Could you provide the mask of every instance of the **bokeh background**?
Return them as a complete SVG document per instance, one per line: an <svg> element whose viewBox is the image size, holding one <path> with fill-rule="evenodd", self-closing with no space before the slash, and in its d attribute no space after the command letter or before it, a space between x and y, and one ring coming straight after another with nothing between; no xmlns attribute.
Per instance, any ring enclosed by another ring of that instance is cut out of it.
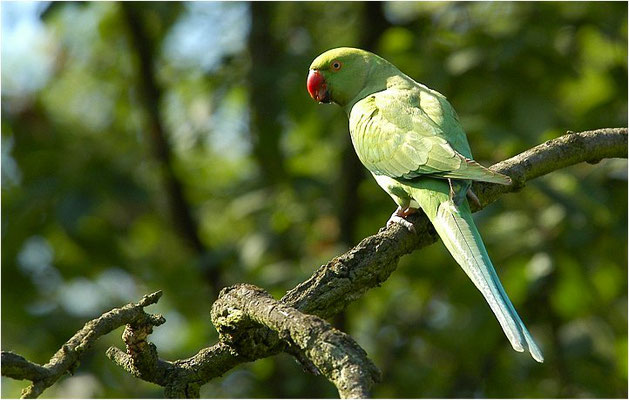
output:
<svg viewBox="0 0 629 400"><path fill-rule="evenodd" d="M476 159L487 166L568 131L627 126L627 3L583 2L507 3L292 3L20 3L2 2L2 346L43 364L86 320L161 288L165 296L149 311L163 313L168 321L150 336L164 359L186 358L218 339L208 313L220 287L238 282L253 282L279 297L321 265L379 229L396 206L362 169L350 145L346 117L338 107L317 105L307 96L305 81L310 60L326 49L345 45L369 49L392 61L404 72L447 96L460 115ZM391 279L353 304L332 323L351 334L383 371L383 381L373 389L376 397L627 397L627 160L605 160L595 165L577 165L536 180L519 193L507 195L474 217L509 295L544 351L547 362L538 365L527 355L514 352L485 302L440 243L403 258ZM201 388L204 397L335 397L337 391L324 378L308 375L290 356L282 355L241 366ZM130 377L104 357L108 345L122 346L120 329L101 339L84 357L74 376L65 378L44 393L46 397L162 397L162 388ZM17 396L26 383L2 378L2 397Z"/></svg>

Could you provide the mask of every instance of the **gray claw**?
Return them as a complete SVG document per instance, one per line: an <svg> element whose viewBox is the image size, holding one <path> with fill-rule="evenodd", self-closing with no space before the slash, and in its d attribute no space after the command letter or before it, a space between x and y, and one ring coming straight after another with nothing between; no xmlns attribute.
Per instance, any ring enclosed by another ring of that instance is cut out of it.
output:
<svg viewBox="0 0 629 400"><path fill-rule="evenodd" d="M416 233L416 230L413 224L405 219L393 213L387 222L386 227L390 227L392 224L397 223L403 226L413 233Z"/></svg>

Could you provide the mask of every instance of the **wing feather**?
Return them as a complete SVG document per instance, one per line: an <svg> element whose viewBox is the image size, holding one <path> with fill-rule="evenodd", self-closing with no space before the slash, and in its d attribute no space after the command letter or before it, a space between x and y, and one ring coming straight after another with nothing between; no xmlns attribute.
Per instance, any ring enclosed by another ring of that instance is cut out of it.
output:
<svg viewBox="0 0 629 400"><path fill-rule="evenodd" d="M465 135L454 112L444 98L440 98L433 92L428 93L431 97L427 97L426 90L417 87L417 91L388 89L371 95L355 104L350 113L350 131L356 151L362 163L373 173L401 179L412 179L426 175L442 178L466 179L506 184L510 184L510 178L492 171L473 161ZM429 106L430 116L421 107L422 102ZM444 110L445 104L450 109ZM449 117L443 119L444 114Z"/></svg>

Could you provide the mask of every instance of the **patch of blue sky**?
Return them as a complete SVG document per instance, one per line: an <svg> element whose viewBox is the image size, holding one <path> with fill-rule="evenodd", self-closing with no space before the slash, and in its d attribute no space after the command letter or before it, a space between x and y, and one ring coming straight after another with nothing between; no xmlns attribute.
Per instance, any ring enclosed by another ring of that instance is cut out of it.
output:
<svg viewBox="0 0 629 400"><path fill-rule="evenodd" d="M245 51L250 27L250 12L248 4L244 2L193 2L185 4L186 10L173 27L163 43L163 57L176 68L186 69L191 73L196 70L207 74L214 72L225 58ZM207 144L216 152L230 158L238 158L249 152L250 148L247 138L249 118L246 103L247 99L238 88L234 88L215 108L202 125L206 126L200 130L206 130ZM172 125L180 127L175 129L175 135L181 142L182 148L189 146L194 137L189 124L181 120L190 118L186 111L172 109L176 115L171 115L171 120L180 122ZM179 100L170 96L169 106L176 106Z"/></svg>
<svg viewBox="0 0 629 400"><path fill-rule="evenodd" d="M224 57L241 52L245 49L250 26L249 9L248 4L244 2L190 2L185 4L186 10L183 15L173 27L165 41L163 49L165 55L174 65L182 67L200 67L204 72L209 72L216 68Z"/></svg>
<svg viewBox="0 0 629 400"><path fill-rule="evenodd" d="M46 4L41 2L3 2L1 9L1 19L2 23L1 32L2 39L1 44L2 70L1 69L2 96L23 96L38 90L46 84L51 74L54 61L54 53L53 42L49 33L40 19L39 15Z"/></svg>

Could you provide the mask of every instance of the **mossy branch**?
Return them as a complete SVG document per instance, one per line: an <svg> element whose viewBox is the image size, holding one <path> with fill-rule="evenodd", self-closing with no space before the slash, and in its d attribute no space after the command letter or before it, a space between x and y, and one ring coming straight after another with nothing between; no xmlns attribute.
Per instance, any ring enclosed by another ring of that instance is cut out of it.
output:
<svg viewBox="0 0 629 400"><path fill-rule="evenodd" d="M93 345L98 338L121 326L146 318L156 318L145 313L143 308L156 303L163 293L159 291L143 297L138 303L127 305L123 307L114 309L88 322L53 355L49 362L42 366L27 360L20 356L8 351L2 351L2 375L17 379L24 379L31 380L32 384L22 391L22 398L36 398L47 388L53 384L66 373L71 373L77 368L81 355Z"/></svg>
<svg viewBox="0 0 629 400"><path fill-rule="evenodd" d="M264 326L271 330L264 340L268 343L275 343L281 340L303 354L308 361L307 365L313 365L337 387L341 398L364 398L369 396L369 391L373 383L379 380L380 372L368 358L366 352L348 335L336 329L323 319L315 316L302 313L296 309L274 299L262 289L249 284L241 284L224 289L212 308L212 320L220 334L220 341L239 349L249 349L257 347L247 343L239 343L252 337L245 333L253 327Z"/></svg>
<svg viewBox="0 0 629 400"><path fill-rule="evenodd" d="M418 213L409 218L416 228L416 235L396 224L362 240L357 246L317 269L310 278L289 291L279 302L260 289L249 285L239 285L223 290L213 309L213 320L221 334L220 342L211 347L203 349L191 358L170 362L159 359L155 346L146 340L153 327L163 323L163 317L145 314L142 308L159 300L160 292L145 297L138 303L115 309L88 323L63 346L45 366L39 366L11 352L2 352L2 375L18 379L28 379L34 382L23 393L23 397L36 397L77 364L80 356L99 337L120 326L127 324L123 338L127 346L127 352L111 347L107 352L108 357L138 378L164 386L168 397L198 397L200 386L240 364L286 351L294 355L308 366L316 366L338 387L341 396L363 397L368 395L368 386L379 376L364 352L350 337L334 329L321 319L333 316L370 289L383 283L396 268L400 257L435 242L438 238L426 216ZM473 189L480 202L474 212L495 201L501 194L521 190L529 180L568 166L583 162L595 163L605 158L627 158L627 128L613 128L567 134L544 143L491 167L495 171L511 176L513 183L510 187L474 182Z"/></svg>

